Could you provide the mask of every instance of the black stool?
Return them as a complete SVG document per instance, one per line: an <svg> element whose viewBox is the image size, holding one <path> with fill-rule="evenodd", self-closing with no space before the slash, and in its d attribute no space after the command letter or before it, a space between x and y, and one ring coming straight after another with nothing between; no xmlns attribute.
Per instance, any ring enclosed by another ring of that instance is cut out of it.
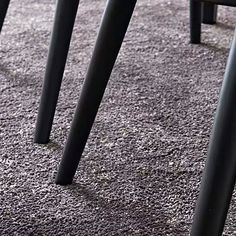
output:
<svg viewBox="0 0 236 236"><path fill-rule="evenodd" d="M236 73L235 69L236 59L236 32L229 57L216 116L213 134L211 140L210 146L199 199L196 209L191 234L193 236L218 236L222 234L223 229L233 190L236 177L236 109L233 108L236 103ZM56 179L56 183L62 185L71 184L96 115L112 70L136 3L136 0L129 1L109 0L105 11L93 54L79 101L70 131L70 132Z"/></svg>
<svg viewBox="0 0 236 236"><path fill-rule="evenodd" d="M190 42L192 43L199 44L201 41L201 21L204 23L210 24L214 24L216 22L217 10L217 5L234 6L235 8L236 4L236 0L190 0ZM202 7L202 3L203 5L203 10ZM203 17L203 22L202 20Z"/></svg>
<svg viewBox="0 0 236 236"><path fill-rule="evenodd" d="M0 3L0 33L4 22L4 21L7 11L10 1L11 0L1 0Z"/></svg>

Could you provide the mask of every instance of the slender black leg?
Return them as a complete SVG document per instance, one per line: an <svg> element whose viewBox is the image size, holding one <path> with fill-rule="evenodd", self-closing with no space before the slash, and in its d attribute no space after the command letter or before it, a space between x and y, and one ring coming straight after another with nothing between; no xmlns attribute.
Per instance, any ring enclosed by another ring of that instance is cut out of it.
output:
<svg viewBox="0 0 236 236"><path fill-rule="evenodd" d="M94 50L80 97L72 124L62 160L60 164L58 173L56 179L56 183L62 185L71 184L91 129L101 101L108 81L124 37L137 0L120 1L122 0L109 0L104 14Z"/></svg>
<svg viewBox="0 0 236 236"><path fill-rule="evenodd" d="M195 210L195 214L191 232L191 236L218 236L222 235L223 230L235 183L236 175L236 111L235 107L236 101L236 72L235 68L236 62L236 31L231 48L226 69L224 81L222 87L219 103L216 114L214 127L209 148L208 157L202 180L200 193L197 205Z"/></svg>
<svg viewBox="0 0 236 236"><path fill-rule="evenodd" d="M201 41L201 5L202 3L198 1L192 0L190 0L190 42L195 44L199 44Z"/></svg>
<svg viewBox="0 0 236 236"><path fill-rule="evenodd" d="M215 24L217 19L217 5L212 3L204 2L202 5L202 23L209 24Z"/></svg>
<svg viewBox="0 0 236 236"><path fill-rule="evenodd" d="M3 24L7 11L10 1L11 0L0 0L0 33L3 25Z"/></svg>
<svg viewBox="0 0 236 236"><path fill-rule="evenodd" d="M34 141L37 143L48 143L51 129L56 106L63 75L68 52L72 33L79 2L79 0L57 0L57 7L54 21L54 25L51 40L48 57L43 87L40 104L37 120L36 126L35 137Z"/></svg>

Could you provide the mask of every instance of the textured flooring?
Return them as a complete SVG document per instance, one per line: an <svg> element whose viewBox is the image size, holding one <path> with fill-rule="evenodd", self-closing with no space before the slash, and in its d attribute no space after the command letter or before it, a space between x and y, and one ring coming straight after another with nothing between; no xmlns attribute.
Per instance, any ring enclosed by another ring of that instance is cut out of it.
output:
<svg viewBox="0 0 236 236"><path fill-rule="evenodd" d="M56 1L44 0L12 0L0 39L0 191L0 236L23 235L88 235L167 236L188 235L190 229L211 130L227 57L236 21L235 8L219 7L218 25L213 26L203 25L202 45L189 45L188 0L139 0L109 83L75 178L73 185L65 187L55 186L54 181L55 175L62 153L97 33L105 2L97 0L81 1L79 8L51 137L51 142L47 145L38 145L33 143L33 134L43 79L53 17ZM234 195L228 217L224 235L236 235L236 199Z"/></svg>

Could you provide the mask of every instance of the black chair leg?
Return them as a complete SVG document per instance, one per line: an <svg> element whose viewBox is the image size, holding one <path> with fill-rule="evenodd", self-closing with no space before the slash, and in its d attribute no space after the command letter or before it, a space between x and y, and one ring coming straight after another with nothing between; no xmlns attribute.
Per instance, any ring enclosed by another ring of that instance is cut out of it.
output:
<svg viewBox="0 0 236 236"><path fill-rule="evenodd" d="M34 142L38 143L48 143L52 125L54 115L59 93L63 75L65 66L70 43L72 33L79 2L79 0L57 0L57 7L54 21L54 25L51 40L47 62L46 70L45 75L40 104L37 120L36 127Z"/></svg>
<svg viewBox="0 0 236 236"><path fill-rule="evenodd" d="M202 5L202 23L209 24L215 24L217 19L217 5L212 3L204 2Z"/></svg>
<svg viewBox="0 0 236 236"><path fill-rule="evenodd" d="M104 93L107 84L116 59L118 54L136 3L136 0L123 1L117 0L108 0L106 8L98 35L91 61L89 66L76 111L72 124L62 160L60 164L58 173L56 179L56 183L62 185L71 184L91 129Z"/></svg>
<svg viewBox="0 0 236 236"><path fill-rule="evenodd" d="M201 4L203 3L194 0L190 0L190 42L194 44L199 44L201 41Z"/></svg>
<svg viewBox="0 0 236 236"><path fill-rule="evenodd" d="M222 235L223 230L234 187L236 176L236 111L235 107L236 101L236 72L235 68L236 62L236 31L235 33L230 52L226 69L224 81L222 87L219 103L217 110L213 132L210 143L208 157L201 185L200 195L196 206L194 219L192 227L191 236L201 236L205 235L214 236L218 236Z"/></svg>
<svg viewBox="0 0 236 236"><path fill-rule="evenodd" d="M4 22L4 21L7 11L10 1L11 0L1 0L0 3L0 33Z"/></svg>

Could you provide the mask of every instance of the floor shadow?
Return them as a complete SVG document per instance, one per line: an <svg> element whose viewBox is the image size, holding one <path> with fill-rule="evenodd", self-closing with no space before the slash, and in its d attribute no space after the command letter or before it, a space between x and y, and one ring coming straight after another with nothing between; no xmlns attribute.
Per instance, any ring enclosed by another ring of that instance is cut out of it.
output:
<svg viewBox="0 0 236 236"><path fill-rule="evenodd" d="M54 141L51 141L50 139L49 143L45 144L40 144L36 143L36 145L43 146L51 150L55 151L58 150L56 151L60 150L63 150L63 146L60 144Z"/></svg>
<svg viewBox="0 0 236 236"><path fill-rule="evenodd" d="M161 202L152 206L152 212L150 212L150 205L143 200L145 199L149 199L151 196L145 192L143 192L143 198L136 201L125 202L118 194L114 199L104 198L103 196L99 196L99 193L89 188L78 183L73 182L72 185L65 187L68 192L76 199L81 199L81 195L86 202L86 204L93 208L99 207L101 215L111 219L114 219L118 225L121 224L125 224L124 220L127 217L133 222L134 226L138 231L142 232L151 231L155 232L155 235L161 235L163 232L163 229L166 232L170 232L174 229L170 222L171 220L167 213L165 213ZM173 231L177 232L178 228Z"/></svg>
<svg viewBox="0 0 236 236"><path fill-rule="evenodd" d="M221 22L217 22L216 27L217 27L228 30L234 30L235 29L235 25L229 25L225 23Z"/></svg>
<svg viewBox="0 0 236 236"><path fill-rule="evenodd" d="M219 44L215 44L207 42L201 42L201 44L202 46L207 48L212 51L216 52L225 53L227 54L229 52L229 48L219 46Z"/></svg>

